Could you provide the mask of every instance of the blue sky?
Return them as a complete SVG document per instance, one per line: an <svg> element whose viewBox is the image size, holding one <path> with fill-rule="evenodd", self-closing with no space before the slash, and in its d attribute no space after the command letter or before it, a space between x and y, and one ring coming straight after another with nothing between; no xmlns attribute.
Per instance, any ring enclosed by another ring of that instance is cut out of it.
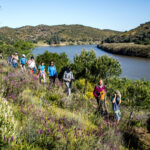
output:
<svg viewBox="0 0 150 150"><path fill-rule="evenodd" d="M129 30L138 26L143 23L150 21L150 0L0 0L0 27L4 26L15 27L19 27L27 25L33 25L33 26L41 24L51 25L66 24L80 24L84 25L98 28L103 29L110 29L122 31Z"/></svg>

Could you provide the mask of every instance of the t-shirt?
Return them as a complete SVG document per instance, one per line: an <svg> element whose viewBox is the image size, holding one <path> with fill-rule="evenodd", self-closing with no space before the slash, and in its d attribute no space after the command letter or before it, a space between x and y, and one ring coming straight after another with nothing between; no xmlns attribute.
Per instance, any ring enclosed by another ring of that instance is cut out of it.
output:
<svg viewBox="0 0 150 150"><path fill-rule="evenodd" d="M63 80L67 82L67 80L73 80L74 78L72 71L69 72L67 71L64 72Z"/></svg>
<svg viewBox="0 0 150 150"><path fill-rule="evenodd" d="M49 74L49 76L53 76L57 74L56 69L56 67L54 66L49 66L47 70L49 71L47 71Z"/></svg>
<svg viewBox="0 0 150 150"><path fill-rule="evenodd" d="M38 67L39 71L41 69L41 65L39 65Z"/></svg>
<svg viewBox="0 0 150 150"><path fill-rule="evenodd" d="M41 65L40 70L43 72L45 68L45 66Z"/></svg>
<svg viewBox="0 0 150 150"><path fill-rule="evenodd" d="M120 106L119 101L122 99L120 97L116 97L115 103L112 103L112 107L114 111L120 110ZM114 97L113 95L112 100L113 102Z"/></svg>
<svg viewBox="0 0 150 150"><path fill-rule="evenodd" d="M21 64L24 64L22 65L26 64L27 60L26 58L21 58L20 60Z"/></svg>
<svg viewBox="0 0 150 150"><path fill-rule="evenodd" d="M104 84L100 86L99 85L95 86L95 88L93 94L96 98L97 97L101 95L99 94L103 91L107 92L106 91L106 89Z"/></svg>
<svg viewBox="0 0 150 150"><path fill-rule="evenodd" d="M39 64L38 68L42 73L42 74L46 73L44 71L45 67L46 66L40 65Z"/></svg>
<svg viewBox="0 0 150 150"><path fill-rule="evenodd" d="M35 69L35 61L33 60L29 60L28 63L29 64L29 68L33 69L34 67Z"/></svg>
<svg viewBox="0 0 150 150"><path fill-rule="evenodd" d="M19 56L13 56L12 58L14 63L17 63L19 58L17 57Z"/></svg>

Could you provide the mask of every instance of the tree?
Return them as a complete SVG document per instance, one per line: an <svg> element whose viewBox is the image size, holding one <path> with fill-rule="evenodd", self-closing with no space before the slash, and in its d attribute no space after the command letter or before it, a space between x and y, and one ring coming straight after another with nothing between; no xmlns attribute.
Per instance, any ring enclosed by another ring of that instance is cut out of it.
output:
<svg viewBox="0 0 150 150"><path fill-rule="evenodd" d="M76 78L85 78L85 83L84 94L86 91L87 85L87 81L92 79L93 78L92 73L92 69L91 69L94 64L94 63L96 59L96 55L94 51L92 50L90 51L82 50L80 55L76 55L74 59L74 63L75 71Z"/></svg>
<svg viewBox="0 0 150 150"><path fill-rule="evenodd" d="M16 53L17 51L20 56L23 54L28 55L34 47L33 43L26 41L20 40L16 42L15 41L14 45L13 45L16 50Z"/></svg>
<svg viewBox="0 0 150 150"><path fill-rule="evenodd" d="M53 36L47 41L49 45L54 44L60 44L61 39L59 35L55 35Z"/></svg>
<svg viewBox="0 0 150 150"><path fill-rule="evenodd" d="M133 114L135 110L139 110L140 108L143 109L150 109L150 103L149 98L150 100L150 94L149 85L147 86L144 81L136 80L138 81L136 81L129 86L128 85L126 95L128 102L129 107L130 105L130 114L128 123L130 123L131 117L132 119L132 114Z"/></svg>
<svg viewBox="0 0 150 150"><path fill-rule="evenodd" d="M57 70L57 72L60 78L61 78L63 73L62 70L64 70L65 67L66 69L66 65L67 67L70 63L69 59L68 59L66 54L64 53L59 54L55 53L51 53L47 51L43 54L38 56L37 59L37 63L39 64L40 62L44 62L46 67L47 70L47 68L50 63L50 61L54 61L54 65L56 66ZM60 74L62 75L59 75Z"/></svg>
<svg viewBox="0 0 150 150"><path fill-rule="evenodd" d="M95 76L94 80L93 81L95 82L99 80L101 78L106 80L107 82L108 78L112 77L116 77L120 75L122 71L121 68L121 66L118 60L116 59L111 58L113 57L109 57L106 55L102 56L101 56L96 59L92 68L92 72L93 76Z"/></svg>

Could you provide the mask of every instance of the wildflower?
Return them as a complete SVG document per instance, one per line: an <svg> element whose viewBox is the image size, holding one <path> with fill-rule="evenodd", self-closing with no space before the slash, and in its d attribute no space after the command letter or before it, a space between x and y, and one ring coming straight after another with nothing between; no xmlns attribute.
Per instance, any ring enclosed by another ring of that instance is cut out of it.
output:
<svg viewBox="0 0 150 150"><path fill-rule="evenodd" d="M90 136L89 131L87 131L87 136Z"/></svg>
<svg viewBox="0 0 150 150"><path fill-rule="evenodd" d="M11 143L13 140L13 136L11 136L11 141L10 139Z"/></svg>
<svg viewBox="0 0 150 150"><path fill-rule="evenodd" d="M4 142L6 140L6 136L4 136Z"/></svg>
<svg viewBox="0 0 150 150"><path fill-rule="evenodd" d="M43 130L40 130L40 134L44 133L43 132Z"/></svg>
<svg viewBox="0 0 150 150"><path fill-rule="evenodd" d="M5 80L5 81L9 81L7 80L9 79L6 75Z"/></svg>
<svg viewBox="0 0 150 150"><path fill-rule="evenodd" d="M15 97L14 93L13 95L12 93L11 98L14 99Z"/></svg>
<svg viewBox="0 0 150 150"><path fill-rule="evenodd" d="M9 144L9 138L7 138L7 144Z"/></svg>

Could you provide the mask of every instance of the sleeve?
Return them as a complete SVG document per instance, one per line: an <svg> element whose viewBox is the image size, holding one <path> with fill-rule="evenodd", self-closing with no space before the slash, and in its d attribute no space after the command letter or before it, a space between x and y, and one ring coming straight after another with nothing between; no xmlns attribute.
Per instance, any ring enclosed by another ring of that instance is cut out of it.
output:
<svg viewBox="0 0 150 150"><path fill-rule="evenodd" d="M66 75L66 71L65 71L63 76L63 80L66 81L67 81Z"/></svg>
<svg viewBox="0 0 150 150"><path fill-rule="evenodd" d="M98 97L96 93L97 87L95 86L93 93L94 96L97 97Z"/></svg>
<svg viewBox="0 0 150 150"><path fill-rule="evenodd" d="M40 64L38 67L39 71L41 68Z"/></svg>
<svg viewBox="0 0 150 150"><path fill-rule="evenodd" d="M104 84L103 90L106 92L106 88Z"/></svg>
<svg viewBox="0 0 150 150"><path fill-rule="evenodd" d="M57 76L57 72L56 67L55 65L55 76Z"/></svg>
<svg viewBox="0 0 150 150"><path fill-rule="evenodd" d="M113 95L111 98L111 103L113 101L114 97Z"/></svg>
<svg viewBox="0 0 150 150"><path fill-rule="evenodd" d="M119 102L121 99L119 96L117 99L117 104L119 104Z"/></svg>

